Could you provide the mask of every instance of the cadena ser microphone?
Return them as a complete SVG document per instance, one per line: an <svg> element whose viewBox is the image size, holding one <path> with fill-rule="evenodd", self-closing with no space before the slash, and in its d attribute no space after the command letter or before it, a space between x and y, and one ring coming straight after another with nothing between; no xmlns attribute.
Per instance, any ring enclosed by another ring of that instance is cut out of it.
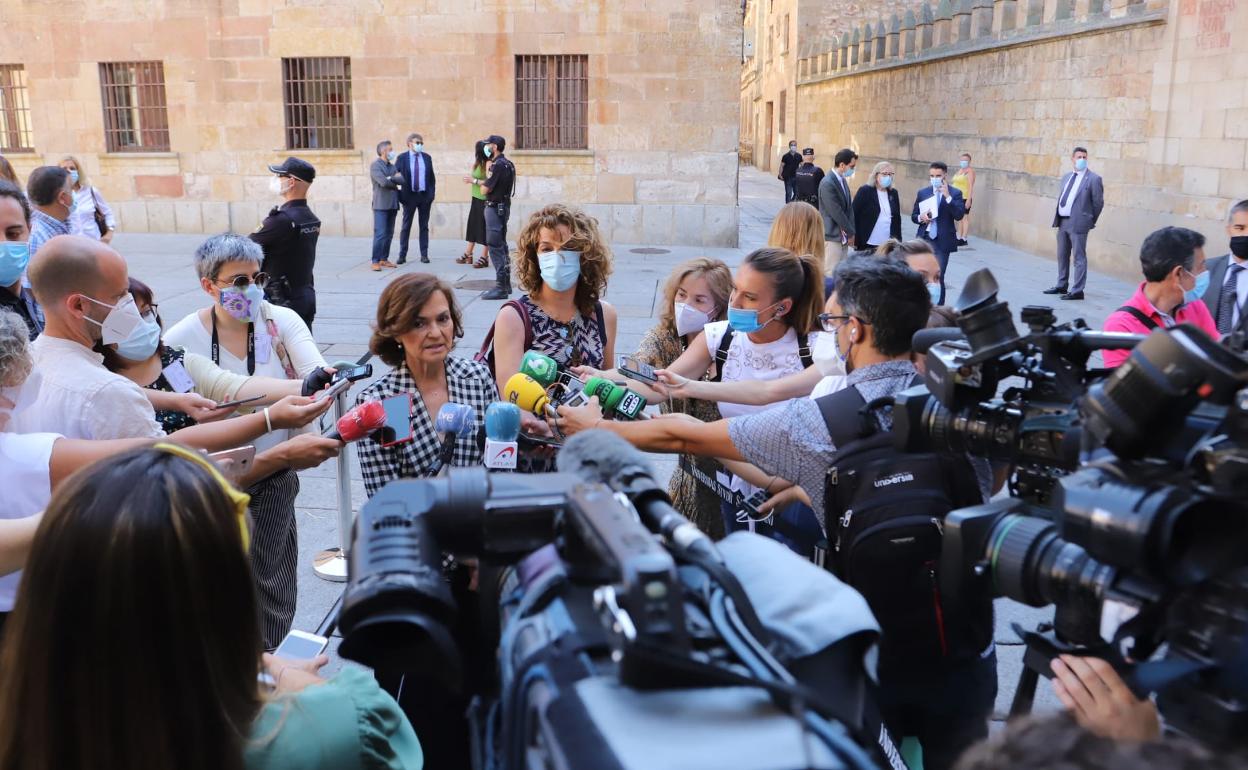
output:
<svg viewBox="0 0 1248 770"><path fill-rule="evenodd" d="M546 391L540 383L532 377L522 372L518 372L505 383L503 390L503 395L507 402L514 404L520 409L544 418L547 414L547 410L549 406L549 398Z"/></svg>
<svg viewBox="0 0 1248 770"><path fill-rule="evenodd" d="M550 387L558 379L560 372L558 364L553 358L537 351L529 350L524 353L520 362L519 371L533 378L545 389Z"/></svg>
<svg viewBox="0 0 1248 770"><path fill-rule="evenodd" d="M492 403L486 408L485 423L486 438L484 452L484 466L492 469L513 470L517 467L518 437L521 425L521 412L516 404L498 401Z"/></svg>
<svg viewBox="0 0 1248 770"><path fill-rule="evenodd" d="M373 400L363 403L353 408L341 417L329 428L323 432L323 436L346 443L353 442L368 436L384 427L386 423L386 411L381 401Z"/></svg>
<svg viewBox="0 0 1248 770"><path fill-rule="evenodd" d="M435 432L443 434L443 439L439 456L439 470L448 467L451 461L455 444L459 437L472 435L475 427L475 410L470 406L449 401L440 408L435 419Z"/></svg>
<svg viewBox="0 0 1248 770"><path fill-rule="evenodd" d="M556 460L558 471L572 473L587 481L604 483L627 494L645 525L679 546L700 552L717 561L722 560L709 537L673 508L665 492L655 481L646 456L622 438L608 431L591 429L577 434L567 440Z"/></svg>

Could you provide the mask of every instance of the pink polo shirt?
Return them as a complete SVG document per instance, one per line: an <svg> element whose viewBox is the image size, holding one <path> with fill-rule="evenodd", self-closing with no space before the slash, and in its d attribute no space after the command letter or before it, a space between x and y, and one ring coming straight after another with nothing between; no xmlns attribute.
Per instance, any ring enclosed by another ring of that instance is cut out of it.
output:
<svg viewBox="0 0 1248 770"><path fill-rule="evenodd" d="M1184 323L1196 326L1215 340L1220 338L1215 322L1204 302L1199 300L1179 306L1170 318L1165 317L1150 301L1144 293L1145 283L1141 283L1133 296L1123 306L1136 308L1150 318L1161 328L1166 328ZM1152 331L1133 315L1119 310L1109 315L1103 326L1103 331L1147 334ZM1131 355L1129 350L1102 351L1104 365L1109 368L1117 367Z"/></svg>

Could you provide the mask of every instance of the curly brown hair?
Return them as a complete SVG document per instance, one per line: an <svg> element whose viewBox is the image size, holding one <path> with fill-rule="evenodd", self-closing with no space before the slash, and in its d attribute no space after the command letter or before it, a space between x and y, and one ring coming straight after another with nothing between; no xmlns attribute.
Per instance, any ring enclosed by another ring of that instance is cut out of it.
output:
<svg viewBox="0 0 1248 770"><path fill-rule="evenodd" d="M592 315L606 288L608 278L612 270L612 257L607 243L601 234L597 220L578 208L562 204L550 204L533 213L523 227L517 241L517 249L512 258L520 287L531 296L538 293L544 285L540 275L537 252L541 228L556 230L561 224L569 228L571 236L562 248L581 252L580 273L575 294L575 305L584 316Z"/></svg>
<svg viewBox="0 0 1248 770"><path fill-rule="evenodd" d="M377 315L369 345L369 350L387 364L393 367L404 361L404 354L397 338L414 328L417 317L434 292L441 292L446 298L450 311L455 339L463 338L464 334L461 312L450 286L433 275L421 273L410 273L396 277L386 286L378 300Z"/></svg>

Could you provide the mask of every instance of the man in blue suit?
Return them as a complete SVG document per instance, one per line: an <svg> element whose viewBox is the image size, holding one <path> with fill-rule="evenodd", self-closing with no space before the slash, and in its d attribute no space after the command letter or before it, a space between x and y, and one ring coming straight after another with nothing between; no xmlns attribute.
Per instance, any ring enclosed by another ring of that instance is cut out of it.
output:
<svg viewBox="0 0 1248 770"><path fill-rule="evenodd" d="M912 213L912 221L919 225L916 236L924 239L930 244L941 267L941 292L938 304L945 304L945 279L950 254L957 251L957 235L955 222L962 219L965 214L965 205L961 191L946 184L947 164L937 161L929 165L929 185L918 190ZM920 214L921 202L936 197L936 213L934 219L926 212Z"/></svg>
<svg viewBox="0 0 1248 770"><path fill-rule="evenodd" d="M400 250L397 264L403 265L406 261L413 219L418 215L419 243L422 263L429 263L428 253L429 243L429 218L436 191L436 179L430 154L423 152L423 136L413 132L407 139L408 150L399 155L395 162L399 172L403 177L403 182L399 190L399 197L403 212L400 234Z"/></svg>

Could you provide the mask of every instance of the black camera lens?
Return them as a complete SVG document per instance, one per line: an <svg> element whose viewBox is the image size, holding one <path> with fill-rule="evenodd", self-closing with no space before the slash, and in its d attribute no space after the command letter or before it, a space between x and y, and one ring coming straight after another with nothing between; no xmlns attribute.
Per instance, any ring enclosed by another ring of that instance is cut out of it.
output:
<svg viewBox="0 0 1248 770"><path fill-rule="evenodd" d="M1052 522L1039 517L1011 514L1000 518L988 538L986 557L996 594L1036 607L1056 604L1055 631L1065 642L1094 645L1099 639L1101 602L1116 573L1113 568L1096 560L1084 549L1061 538Z"/></svg>

